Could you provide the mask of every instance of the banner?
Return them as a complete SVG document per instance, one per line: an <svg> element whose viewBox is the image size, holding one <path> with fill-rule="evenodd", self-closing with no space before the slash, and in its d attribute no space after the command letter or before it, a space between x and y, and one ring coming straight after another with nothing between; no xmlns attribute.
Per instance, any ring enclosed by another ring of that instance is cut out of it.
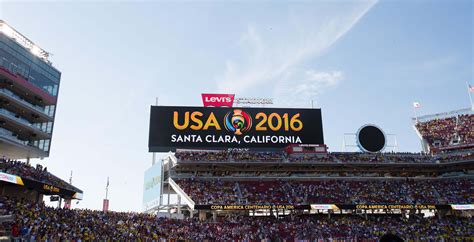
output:
<svg viewBox="0 0 474 242"><path fill-rule="evenodd" d="M71 209L71 199L66 199L64 204L64 208L67 209Z"/></svg>
<svg viewBox="0 0 474 242"><path fill-rule="evenodd" d="M154 208L160 205L161 187L161 163L157 162L150 168L145 171L144 177L143 200L143 212Z"/></svg>
<svg viewBox="0 0 474 242"><path fill-rule="evenodd" d="M149 142L149 152L161 152L174 151L178 148L201 149L249 148L266 150L283 148L290 144L324 144L321 113L321 109L294 109L272 108L220 108L157 106L151 106Z"/></svg>
<svg viewBox="0 0 474 242"><path fill-rule="evenodd" d="M233 106L234 98L234 94L203 94L205 93L201 94L204 107L231 107Z"/></svg>
<svg viewBox="0 0 474 242"><path fill-rule="evenodd" d="M353 210L360 209L364 210L399 209L403 210L420 209L444 210L459 209L467 210L468 209L473 209L474 205L470 204L464 205L457 205L435 204L316 204L304 205L282 204L228 204L204 205L195 205L193 209L202 210L248 210L271 209L305 210Z"/></svg>
<svg viewBox="0 0 474 242"><path fill-rule="evenodd" d="M0 181L8 182L11 183L19 185L24 185L22 178L18 176L9 174L7 173L0 172Z"/></svg>
<svg viewBox="0 0 474 242"><path fill-rule="evenodd" d="M31 179L27 178L22 178L18 176L0 172L0 181L8 182L29 188L29 189L33 189L43 194L48 195L58 195L64 198L72 198L81 200L83 195L82 192L73 191L71 190L62 188Z"/></svg>
<svg viewBox="0 0 474 242"><path fill-rule="evenodd" d="M451 206L453 210L474 210L474 204L452 204Z"/></svg>
<svg viewBox="0 0 474 242"><path fill-rule="evenodd" d="M312 210L339 210L339 208L334 204L312 204L310 205Z"/></svg>
<svg viewBox="0 0 474 242"><path fill-rule="evenodd" d="M196 205L195 204L194 209L201 210L250 210L271 209L277 209L298 210L308 210L311 208L310 205L302 205L280 204L229 204L227 205Z"/></svg>
<svg viewBox="0 0 474 242"><path fill-rule="evenodd" d="M355 209L370 210L391 209L399 209L403 210L420 209L438 209L436 210L445 209L451 209L450 205L428 204L334 204L340 209Z"/></svg>
<svg viewBox="0 0 474 242"><path fill-rule="evenodd" d="M107 199L103 199L103 210L101 211L107 212L109 209L109 200Z"/></svg>
<svg viewBox="0 0 474 242"><path fill-rule="evenodd" d="M35 190L43 194L48 195L58 195L64 198L76 198L80 196L82 200L82 193L62 188L52 185L26 178L23 178L24 186Z"/></svg>

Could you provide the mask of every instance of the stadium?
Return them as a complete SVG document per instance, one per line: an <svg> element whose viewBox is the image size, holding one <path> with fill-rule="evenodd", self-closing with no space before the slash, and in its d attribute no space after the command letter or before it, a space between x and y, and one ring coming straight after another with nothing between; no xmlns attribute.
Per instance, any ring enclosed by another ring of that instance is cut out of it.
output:
<svg viewBox="0 0 474 242"><path fill-rule="evenodd" d="M399 152L396 135L375 124L365 123L351 133L345 133L343 147L352 151L335 151L326 144L327 136L323 125L324 108L279 107L269 98L244 98L228 93L202 93L202 106L154 105L149 106L148 152L153 158L143 174L143 206L140 212L118 212L110 210L107 192L101 210L73 208L88 192L72 184L72 173L69 182L40 164L32 165L32 160L48 158L51 150L61 74L51 63L48 53L5 22L0 21L0 241L279 241L474 241L474 105L468 108L400 119L411 119L413 132L420 144L419 152ZM468 93L474 93L474 89L469 84ZM134 196L141 195L137 186ZM419 108L419 103L413 103L413 109Z"/></svg>

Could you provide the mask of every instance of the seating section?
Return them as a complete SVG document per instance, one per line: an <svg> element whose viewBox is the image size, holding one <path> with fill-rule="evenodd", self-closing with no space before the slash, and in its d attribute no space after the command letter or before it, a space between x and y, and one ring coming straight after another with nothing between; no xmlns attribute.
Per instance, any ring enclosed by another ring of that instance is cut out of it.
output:
<svg viewBox="0 0 474 242"><path fill-rule="evenodd" d="M453 117L436 119L424 122L420 122L416 124L416 127L422 136L428 143L433 151L444 148L466 147L470 148L474 147L474 114L463 114Z"/></svg>
<svg viewBox="0 0 474 242"><path fill-rule="evenodd" d="M235 182L225 182L218 180L217 181L213 180L208 181L202 180L188 179L190 180L186 180L185 184L179 183L184 192L188 194L193 194L193 198L206 204L220 204L229 202L234 203L238 203L238 197L236 191L236 186Z"/></svg>
<svg viewBox="0 0 474 242"><path fill-rule="evenodd" d="M474 218L448 217L439 218L435 217L423 218L419 216L412 216L408 219L404 219L399 215L374 215L366 217L354 215L311 215L289 216L278 218L271 216L264 217L232 216L219 217L215 223L208 220L201 221L196 218L192 219L177 220L166 218L159 218L151 214L116 212L106 212L77 209L73 210L48 207L41 203L33 203L0 196L0 215L13 215L15 219L11 222L5 222L0 225L0 231L8 229L9 234L18 241L85 241L103 241L107 240L130 241L157 241L163 239L174 241L178 240L197 241L209 240L214 241L259 241L263 240L272 241L318 240L323 238L327 241L377 241L383 234L390 232L398 235L407 241L445 241L449 239L455 241L472 241L474 233Z"/></svg>
<svg viewBox="0 0 474 242"><path fill-rule="evenodd" d="M350 180L293 181L242 181L226 182L219 180L208 180L202 181L195 179L182 179L177 182L196 204L234 204L238 203L259 204L349 204L377 203L388 204L392 203L399 204L467 204L474 203L474 179L408 180L366 180L362 181Z"/></svg>
<svg viewBox="0 0 474 242"><path fill-rule="evenodd" d="M19 176L23 178L27 178L58 187L69 190L74 191L78 189L68 183L50 173L47 168L40 165L39 164L35 167L32 166L24 162L19 161L11 160L0 159L0 171L6 173Z"/></svg>
<svg viewBox="0 0 474 242"><path fill-rule="evenodd" d="M312 155L288 155L282 152L238 152L216 151L179 151L174 154L179 161L188 162L289 162L300 163L304 162L309 163L313 162L322 163L424 163L447 162L474 159L474 150L468 150L461 153L454 153L434 155L429 155L417 153L389 153L377 154L354 152L335 152L326 154Z"/></svg>

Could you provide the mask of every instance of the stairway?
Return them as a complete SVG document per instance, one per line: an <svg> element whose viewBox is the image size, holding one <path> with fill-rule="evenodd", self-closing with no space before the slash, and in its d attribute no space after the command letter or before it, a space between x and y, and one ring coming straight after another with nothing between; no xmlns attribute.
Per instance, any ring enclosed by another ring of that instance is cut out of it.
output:
<svg viewBox="0 0 474 242"><path fill-rule="evenodd" d="M243 199L244 201L243 197L240 187L239 183L237 182L236 181L235 186L234 188L237 193L238 198L238 202L241 204L243 204L244 203ZM245 201L246 204L247 201Z"/></svg>
<svg viewBox="0 0 474 242"><path fill-rule="evenodd" d="M169 178L168 181L174 191L180 196L182 201L184 201L187 206L192 210L194 210L195 203L180 187L173 179Z"/></svg>

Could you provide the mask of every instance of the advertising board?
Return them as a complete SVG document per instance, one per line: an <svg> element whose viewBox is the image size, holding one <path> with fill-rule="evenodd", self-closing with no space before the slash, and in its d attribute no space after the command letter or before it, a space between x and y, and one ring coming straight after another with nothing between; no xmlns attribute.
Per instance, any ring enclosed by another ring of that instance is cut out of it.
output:
<svg viewBox="0 0 474 242"><path fill-rule="evenodd" d="M149 140L149 152L158 152L174 151L178 148L203 149L249 148L256 149L281 149L291 144L324 144L321 109L260 108L232 108L198 107L152 106L151 110Z"/></svg>
<svg viewBox="0 0 474 242"><path fill-rule="evenodd" d="M201 94L204 107L231 107L233 106L234 98L234 94L208 94L202 93L204 94Z"/></svg>
<svg viewBox="0 0 474 242"><path fill-rule="evenodd" d="M156 163L150 168L146 170L144 175L143 206L144 211L151 209L159 205L160 200L161 188L161 163Z"/></svg>

